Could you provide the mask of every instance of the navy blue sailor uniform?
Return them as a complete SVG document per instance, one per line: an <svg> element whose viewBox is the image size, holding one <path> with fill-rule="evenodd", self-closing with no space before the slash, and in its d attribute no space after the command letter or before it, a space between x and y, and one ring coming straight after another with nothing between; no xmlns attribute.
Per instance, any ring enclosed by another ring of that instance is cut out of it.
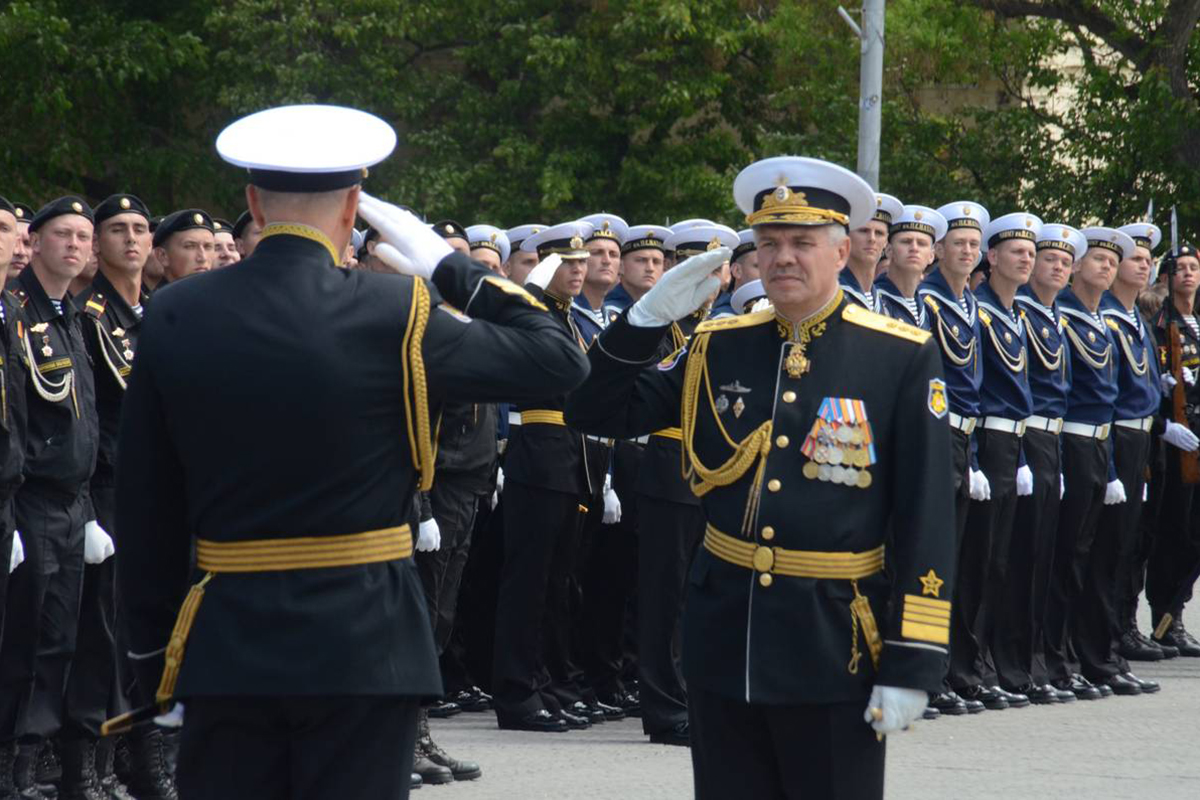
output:
<svg viewBox="0 0 1200 800"><path fill-rule="evenodd" d="M870 311L879 312L880 308L879 300L873 286L869 286L864 290L848 267L843 267L838 276L839 285L844 293L848 302L853 302Z"/></svg>
<svg viewBox="0 0 1200 800"><path fill-rule="evenodd" d="M1100 682L1130 671L1129 664L1117 650L1118 641L1129 625L1131 607L1136 609L1136 595L1129 597L1139 545L1140 524L1152 439L1163 432L1166 423L1159 413L1162 397L1158 365L1158 347L1152 330L1136 307L1128 310L1110 291L1101 298L1100 313L1117 345L1117 389L1109 440L1113 473L1124 484L1126 501L1102 507L1088 567L1088 601L1078 608L1075 642L1084 677Z"/></svg>
<svg viewBox="0 0 1200 800"><path fill-rule="evenodd" d="M1016 498L1016 476L1021 460L1021 442L1025 420L1033 411L1027 372L1028 356L1025 326L1015 307L1006 307L986 282L975 291L981 328L980 342L985 376L980 389L980 422L976 430L979 465L992 487L989 501L972 501L959 557L958 600L969 620L973 615L972 637L953 650L950 671L950 684L968 699L983 688L1007 683L1003 663L995 663L993 640L996 619L1006 613L1003 603ZM999 655L1009 654L1002 648Z"/></svg>
<svg viewBox="0 0 1200 800"><path fill-rule="evenodd" d="M1118 390L1119 352L1113 333L1099 313L1090 311L1068 287L1057 298L1071 362L1071 386L1060 439L1064 488L1057 527L1053 577L1047 605L1045 629L1046 667L1055 688L1076 690L1075 676L1081 671L1074 638L1076 623L1082 605L1097 599L1088 595L1088 563L1110 475L1110 435Z"/></svg>
<svg viewBox="0 0 1200 800"><path fill-rule="evenodd" d="M623 317L610 326L589 353L592 375L567 403L568 421L582 429L625 438L669 427L680 427L685 472L708 520L705 536L691 569L683 625L683 668L688 687L694 737L700 720L742 714L784 706L823 717L844 706L859 719L873 683L936 691L944 675L954 563L947 408L939 356L929 334L848 303L840 291L822 310L800 323L790 323L770 310L701 323L687 348L665 363L653 363L665 328L635 328ZM867 725L848 723L822 734L838 738L831 770L854 769L853 761L879 745ZM732 384L744 388L735 402L719 403ZM885 542L891 571L883 572Z"/></svg>
<svg viewBox="0 0 1200 800"><path fill-rule="evenodd" d="M889 277L885 274L876 280L874 287L874 293L878 306L878 312L886 316L897 319L919 328L928 329L929 323L929 317L926 305L916 295L910 298L904 296Z"/></svg>
<svg viewBox="0 0 1200 800"><path fill-rule="evenodd" d="M1045 662L1044 621L1052 571L1061 492L1061 467L1060 438L1071 382L1071 360L1057 302L1045 307L1027 284L1018 289L1015 301L1026 327L1029 358L1028 376L1032 398L1032 413L1025 421L1022 450L1033 477L1033 493L1017 499L1009 561L1010 578L1005 607L1008 613L997 619L996 648L1011 648L1015 651L1006 668L1012 685L1043 687L1050 681Z"/></svg>

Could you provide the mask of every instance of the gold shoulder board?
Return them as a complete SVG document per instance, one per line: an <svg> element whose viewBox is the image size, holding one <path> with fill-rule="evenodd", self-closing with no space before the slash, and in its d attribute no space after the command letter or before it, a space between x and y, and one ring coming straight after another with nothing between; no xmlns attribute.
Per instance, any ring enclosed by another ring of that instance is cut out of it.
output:
<svg viewBox="0 0 1200 800"><path fill-rule="evenodd" d="M920 328L886 316L869 311L855 304L847 304L843 310L842 316L845 321L864 327L921 344L927 341L930 337L930 333Z"/></svg>
<svg viewBox="0 0 1200 800"><path fill-rule="evenodd" d="M1106 317L1105 320L1106 323L1109 328L1115 331L1119 331L1119 327L1118 323L1114 320L1110 318Z"/></svg>
<svg viewBox="0 0 1200 800"><path fill-rule="evenodd" d="M931 308L934 313L940 314L940 306L936 299L928 294L923 297L925 303Z"/></svg>
<svg viewBox="0 0 1200 800"><path fill-rule="evenodd" d="M699 324L695 330L696 334L714 331L725 330L754 326L767 323L774 320L776 315L774 309L769 309L747 314L724 317L707 320Z"/></svg>
<svg viewBox="0 0 1200 800"><path fill-rule="evenodd" d="M518 297L522 299L531 306L542 311L548 311L547 307L526 290L513 282L507 279L494 276L485 276L482 280L487 283L508 294Z"/></svg>
<svg viewBox="0 0 1200 800"><path fill-rule="evenodd" d="M991 315L980 307L978 314L980 321L989 326L990 328L991 322Z"/></svg>

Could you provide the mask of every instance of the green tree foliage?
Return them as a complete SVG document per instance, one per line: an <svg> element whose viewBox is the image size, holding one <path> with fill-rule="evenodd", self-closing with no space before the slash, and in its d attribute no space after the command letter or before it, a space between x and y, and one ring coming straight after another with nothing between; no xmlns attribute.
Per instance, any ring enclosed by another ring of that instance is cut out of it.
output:
<svg viewBox="0 0 1200 800"><path fill-rule="evenodd" d="M138 192L158 212L193 204L231 215L241 209L242 175L217 159L212 143L221 127L241 114L285 102L331 102L365 108L391 121L401 137L397 154L374 171L367 190L440 217L508 224L557 221L597 210L614 210L636 223L705 215L739 225L729 190L736 171L755 158L783 153L819 156L855 166L859 45L829 0L467 0L451 3L417 0L90 0L19 0L0 7L0 98L10 113L0 150L0 193L35 203L69 190L96 199L117 190ZM999 213L1026 207L1050 219L1127 221L1142 213L1150 196L1161 210L1178 201L1186 219L1200 218L1196 165L1200 155L1194 32L1200 0L890 0L887 11L881 188L907 201L934 205L962 198L977 199Z"/></svg>

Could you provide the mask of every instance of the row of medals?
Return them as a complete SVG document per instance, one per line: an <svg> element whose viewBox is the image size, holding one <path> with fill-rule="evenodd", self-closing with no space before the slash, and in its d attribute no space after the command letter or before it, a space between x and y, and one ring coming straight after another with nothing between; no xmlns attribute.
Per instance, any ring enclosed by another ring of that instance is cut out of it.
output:
<svg viewBox="0 0 1200 800"><path fill-rule="evenodd" d="M872 482L872 474L866 469L871 463L869 445L865 444L865 436L857 423L839 425L832 434L830 426L824 426L817 435L817 445L812 454L812 459L805 464L802 471L805 478L868 489Z"/></svg>

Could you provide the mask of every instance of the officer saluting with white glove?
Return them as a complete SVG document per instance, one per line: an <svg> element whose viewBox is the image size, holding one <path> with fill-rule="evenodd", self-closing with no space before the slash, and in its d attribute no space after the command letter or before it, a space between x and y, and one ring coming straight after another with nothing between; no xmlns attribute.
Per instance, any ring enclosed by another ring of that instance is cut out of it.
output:
<svg viewBox="0 0 1200 800"><path fill-rule="evenodd" d="M948 411L939 355L927 332L847 303L836 279L850 251L847 231L869 220L876 201L869 185L845 169L814 159L782 157L756 163L739 174L733 194L755 231L762 281L774 309L701 323L686 350L659 364L652 358L670 322L695 310L717 286L711 273L729 254L717 249L679 264L600 336L589 352L592 374L567 402L567 424L599 434L625 438L678 426L692 491L701 497L708 528L691 570L683 626L683 668L689 691L689 724L697 797L780 796L804 791L816 796L882 797L885 746L878 734L900 731L922 715L928 694L941 686L948 644L954 541Z"/></svg>

